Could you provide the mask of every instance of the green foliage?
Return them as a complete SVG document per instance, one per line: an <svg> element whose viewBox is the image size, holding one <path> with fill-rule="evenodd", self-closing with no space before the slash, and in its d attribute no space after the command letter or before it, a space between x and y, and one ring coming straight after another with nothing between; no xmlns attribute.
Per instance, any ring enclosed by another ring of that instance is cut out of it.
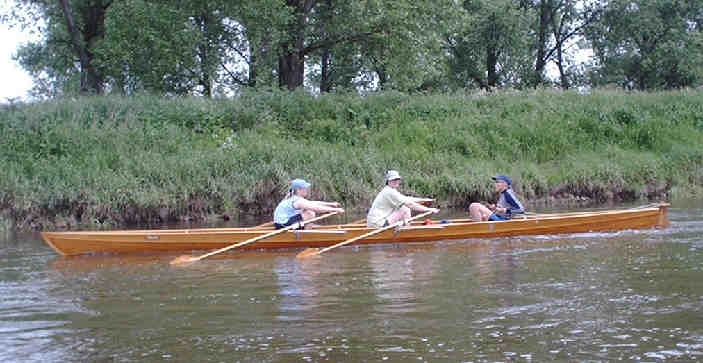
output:
<svg viewBox="0 0 703 363"><path fill-rule="evenodd" d="M0 109L0 166L4 174L0 181L0 215L24 227L62 221L97 225L167 221L182 218L204 218L213 213L270 213L292 178L303 177L313 182L315 198L341 201L349 208L366 208L381 185L384 171L394 167L404 175L406 193L432 196L456 206L492 198L490 176L498 172L511 174L521 195L531 199L570 194L597 199L659 197L652 188L680 190L685 185L703 186L703 101L698 92L688 91L647 94L600 91L587 95L543 91L496 94L490 97L463 94L414 96L392 92L363 97L353 94L331 94L313 97L304 92L269 91L247 92L235 99L165 98L146 94L130 97L88 97L9 106Z"/></svg>
<svg viewBox="0 0 703 363"><path fill-rule="evenodd" d="M197 68L196 54L198 45L202 40L202 34L186 21L187 15L183 9L148 1L131 1L127 2L116 2L110 8L105 20L106 36L96 51L97 59L107 71L107 75L114 81L115 91L127 93L145 89L154 92L178 94L184 94L193 90L197 83L193 70Z"/></svg>
<svg viewBox="0 0 703 363"><path fill-rule="evenodd" d="M610 1L600 21L592 24L586 34L592 44L601 66L593 71L593 86L614 83L626 88L643 90L679 88L700 85L703 74L701 70L702 61L700 49L700 27L693 26L701 11L701 3L669 0L625 1Z"/></svg>
<svg viewBox="0 0 703 363"><path fill-rule="evenodd" d="M521 87L528 77L530 70L525 68L525 64L529 64L528 46L526 37L529 32L529 18L534 17L530 12L519 9L514 0L490 1L486 0L464 1L462 22L449 29L447 40L450 55L447 60L451 79L454 87L463 88Z"/></svg>
<svg viewBox="0 0 703 363"><path fill-rule="evenodd" d="M503 0L439 1L384 0L345 1L261 0L256 1L198 0L184 2L135 0L66 1L75 19L77 37L71 37L61 2L44 0L14 0L12 8L0 16L3 21L42 32L41 40L20 46L14 58L35 78L34 98L38 99L64 96L82 92L130 94L149 92L167 95L203 95L209 97L238 95L243 89L275 87L306 88L313 93L388 90L407 92L444 92L451 90L536 87L549 83L545 79L558 77L548 64L557 65L561 87L614 85L629 89L652 90L701 86L703 77L702 1L685 0L544 1ZM594 50L595 60L584 63L573 51L577 46Z"/></svg>

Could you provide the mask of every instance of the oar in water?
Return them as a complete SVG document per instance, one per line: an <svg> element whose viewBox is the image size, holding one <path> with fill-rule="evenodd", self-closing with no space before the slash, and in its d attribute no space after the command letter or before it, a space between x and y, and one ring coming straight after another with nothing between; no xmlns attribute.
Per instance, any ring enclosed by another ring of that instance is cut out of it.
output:
<svg viewBox="0 0 703 363"><path fill-rule="evenodd" d="M346 245L368 237L374 235L378 234L386 230L394 228L401 225L404 221L400 221L384 227L379 228L375 230L350 239L328 247L322 249L310 248L306 249L298 254L295 258L304 258L319 255L332 249ZM418 215L407 220L408 223L413 220L422 218L428 215L433 213L433 211L429 211Z"/></svg>
<svg viewBox="0 0 703 363"><path fill-rule="evenodd" d="M199 256L183 255L176 258L169 263L171 264L179 264L198 261L213 255L235 248L239 247L259 241L299 227L298 223L293 224L293 225L267 233L263 235L252 238L208 253ZM301 222L305 224L320 220L331 216L337 214L337 212L333 212Z"/></svg>

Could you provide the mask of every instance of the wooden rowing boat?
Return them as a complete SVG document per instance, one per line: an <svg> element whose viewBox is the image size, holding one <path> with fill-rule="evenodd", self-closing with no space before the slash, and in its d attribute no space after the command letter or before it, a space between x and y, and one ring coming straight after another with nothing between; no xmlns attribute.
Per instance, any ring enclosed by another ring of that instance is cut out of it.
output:
<svg viewBox="0 0 703 363"><path fill-rule="evenodd" d="M456 219L445 221L432 221L429 225L421 222L390 230L356 242L352 245L388 243L425 242L432 241L528 235L544 235L570 233L599 232L633 229L663 228L668 226L668 202L629 209L567 213L544 214L521 216L508 221L496 222L473 222L469 219ZM92 253L120 253L162 251L179 251L217 249L270 232L270 228L208 228L200 229L55 232L42 232L43 239L61 255L74 255ZM289 231L243 247L245 249L298 248L307 247L326 247L363 234L373 230L361 224L319 226L311 230Z"/></svg>

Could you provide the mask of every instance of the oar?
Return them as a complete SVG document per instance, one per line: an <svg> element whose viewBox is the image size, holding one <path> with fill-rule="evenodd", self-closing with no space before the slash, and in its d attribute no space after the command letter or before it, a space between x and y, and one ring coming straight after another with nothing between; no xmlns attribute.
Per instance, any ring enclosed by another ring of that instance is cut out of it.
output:
<svg viewBox="0 0 703 363"><path fill-rule="evenodd" d="M293 225L267 233L263 235L252 238L208 253L199 256L183 255L176 258L169 263L171 264L179 264L198 261L213 255L235 248L239 247L259 241L299 227L298 223L293 224ZM333 212L301 222L306 224L326 218L336 214L338 212Z"/></svg>
<svg viewBox="0 0 703 363"><path fill-rule="evenodd" d="M378 234L386 230L394 228L397 226L401 225L404 221L399 221L388 226L382 227L372 231L350 239L328 247L321 249L309 248L299 253L295 258L304 258L319 255L332 249L346 245L368 237L373 235ZM413 220L422 218L434 212L429 211L418 215L407 220L408 223Z"/></svg>

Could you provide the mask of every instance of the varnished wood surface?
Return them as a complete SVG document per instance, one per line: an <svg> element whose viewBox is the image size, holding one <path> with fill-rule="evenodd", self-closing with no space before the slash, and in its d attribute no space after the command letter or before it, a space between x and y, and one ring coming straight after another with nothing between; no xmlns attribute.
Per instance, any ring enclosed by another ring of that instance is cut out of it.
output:
<svg viewBox="0 0 703 363"><path fill-rule="evenodd" d="M664 228L668 226L667 203L663 203L651 207L605 211L534 215L501 222L472 222L466 219L454 219L445 224L435 221L426 228L402 228L389 230L359 241L352 245L366 244L420 242L459 239L484 238L525 235L548 235L553 234L612 231L630 229ZM42 232L42 238L59 253L65 255L74 255L90 253L119 253L165 251L181 251L217 249L270 232L269 228L207 228L197 229L62 232ZM318 226L317 231L291 231L242 247L247 249L327 247L374 230L360 224ZM413 226L422 226L413 222Z"/></svg>

